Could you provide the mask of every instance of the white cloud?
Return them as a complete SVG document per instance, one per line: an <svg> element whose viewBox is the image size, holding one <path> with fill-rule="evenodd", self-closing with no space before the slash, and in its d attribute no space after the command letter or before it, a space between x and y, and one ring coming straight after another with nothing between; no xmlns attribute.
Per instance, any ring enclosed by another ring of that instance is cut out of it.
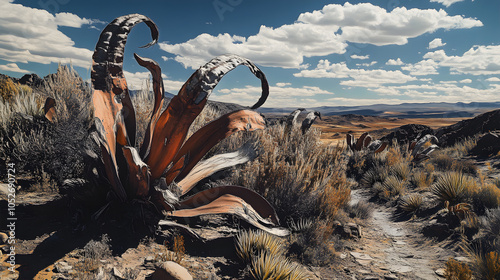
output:
<svg viewBox="0 0 500 280"><path fill-rule="evenodd" d="M489 75L496 75L500 74L500 45L493 45L489 46L475 46L468 50L461 56L448 56L443 49L434 52L430 52L424 55L424 58L431 59L437 62L440 67L450 67L450 73L455 74Z"/></svg>
<svg viewBox="0 0 500 280"><path fill-rule="evenodd" d="M30 71L22 69L20 69L16 63L11 63L4 65L0 65L0 70L8 71L12 72L23 73L30 73Z"/></svg>
<svg viewBox="0 0 500 280"><path fill-rule="evenodd" d="M33 62L47 64L54 62L71 63L76 66L87 68L91 66L91 61L92 51L82 48L75 47L75 43L67 36L59 30L59 26L75 27L78 28L85 24L89 24L93 22L92 20L81 18L76 15L68 13L60 13L55 16L44 10L26 7L19 4L13 4L11 0L4 0L0 2L0 42L0 59L15 63L18 62L24 63Z"/></svg>
<svg viewBox="0 0 500 280"><path fill-rule="evenodd" d="M430 2L437 2L442 4L447 7L448 7L455 3L465 1L463 0L430 0Z"/></svg>
<svg viewBox="0 0 500 280"><path fill-rule="evenodd" d="M406 64L408 65L402 67L401 69L407 71L409 71L411 75L419 76L422 75L434 75L439 74L437 70L438 66L438 63L431 59L427 59L419 62L415 64Z"/></svg>
<svg viewBox="0 0 500 280"><path fill-rule="evenodd" d="M287 68L304 68L304 57L324 56L332 54L341 54L345 53L348 41L356 43L366 43L376 45L405 44L412 38L441 29L455 29L470 28L482 25L481 21L461 16L450 16L443 10L396 8L389 12L382 8L369 3L364 3L353 5L347 2L343 5L333 4L324 6L322 10L299 14L297 22L276 27L261 26L257 34L247 37L242 37L225 33L216 36L204 33L183 43L172 44L164 42L159 44L161 49L175 55L175 60L187 67L195 69L202 65L215 56L227 53L233 53L247 57L260 65Z"/></svg>
<svg viewBox="0 0 500 280"><path fill-rule="evenodd" d="M374 65L378 62L377 61L373 61L369 63L365 63L357 64L355 65L358 66L369 67Z"/></svg>
<svg viewBox="0 0 500 280"><path fill-rule="evenodd" d="M299 21L322 26L340 27L342 31L342 38L348 41L358 43L367 43L377 45L382 45L395 44L402 45L407 43L408 38L413 38L426 33L431 33L439 29L447 29L470 28L483 25L479 20L457 16L450 16L443 10L438 10L429 9L425 10L419 9L411 9L409 10L404 7L396 7L390 12L380 7L367 3L362 3L354 5L347 2L343 5L333 4L327 5L320 11L316 11L309 13L304 13L299 16Z"/></svg>
<svg viewBox="0 0 500 280"><path fill-rule="evenodd" d="M443 43L441 38L437 38L435 39L430 42L429 43L428 49L433 49L447 45L445 44L447 43Z"/></svg>
<svg viewBox="0 0 500 280"><path fill-rule="evenodd" d="M470 79L464 79L458 82L462 83L472 83L472 80Z"/></svg>
<svg viewBox="0 0 500 280"><path fill-rule="evenodd" d="M335 93L313 86L293 87L286 85L281 85L279 86L271 86L269 90L270 95L266 102L265 106L268 107L303 106L307 103L307 107L316 106L310 101L319 95L332 95ZM241 88L230 88L215 90L209 99L217 101L237 103L244 105L251 105L257 101L261 93L261 87L257 86L248 86Z"/></svg>
<svg viewBox="0 0 500 280"><path fill-rule="evenodd" d="M466 85L460 86L454 81L447 81L447 82L435 84L406 85L386 87L380 87L373 91L387 95L400 96L406 96L422 102L435 102L438 100L441 102L486 102L499 101L498 92L500 85L496 84L492 85L488 88L480 89L471 87Z"/></svg>
<svg viewBox="0 0 500 280"><path fill-rule="evenodd" d="M400 58L397 58L397 60L391 59L389 59L386 63L386 65L404 65L404 64Z"/></svg>
<svg viewBox="0 0 500 280"><path fill-rule="evenodd" d="M416 78L405 74L398 70L396 71L388 71L380 69L369 70L361 69L349 69L344 62L331 64L328 60L320 60L316 68L312 70L302 70L301 72L293 74L296 77L321 78L352 78L349 80L340 82L340 85L360 87L377 87L384 84L396 84L407 83L405 82L416 80Z"/></svg>
<svg viewBox="0 0 500 280"><path fill-rule="evenodd" d="M68 13L59 13L55 15L55 22L57 26L64 26L78 28L82 27L82 25L87 25L92 23L92 21L88 19L84 18L80 18L80 17L74 14Z"/></svg>
<svg viewBox="0 0 500 280"><path fill-rule="evenodd" d="M279 82L277 83L276 84L277 87L281 87L290 86L291 84L292 83Z"/></svg>
<svg viewBox="0 0 500 280"><path fill-rule="evenodd" d="M146 89L146 85L148 82L150 90L152 90L152 82L150 76L150 72L138 72L132 73L127 71L123 71L127 82L127 86L132 90L137 90ZM165 91L170 92L168 93L176 94L180 89L185 82L178 81L168 80L168 77L164 74L162 74L162 79L163 77Z"/></svg>
<svg viewBox="0 0 500 280"><path fill-rule="evenodd" d="M362 60L369 59L369 55L361 56L355 54L350 56L352 59L358 59Z"/></svg>
<svg viewBox="0 0 500 280"><path fill-rule="evenodd" d="M492 78L487 78L486 81L491 82L500 82L500 78L496 77L490 77Z"/></svg>

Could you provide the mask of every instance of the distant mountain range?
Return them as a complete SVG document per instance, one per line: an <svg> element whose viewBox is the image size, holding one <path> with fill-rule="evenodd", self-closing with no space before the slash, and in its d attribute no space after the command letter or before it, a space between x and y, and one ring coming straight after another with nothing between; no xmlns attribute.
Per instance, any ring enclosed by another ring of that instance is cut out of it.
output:
<svg viewBox="0 0 500 280"><path fill-rule="evenodd" d="M397 105L391 105L381 104L361 106L327 106L308 108L307 111L311 110L318 111L325 116L354 114L358 115L405 118L464 118L473 117L485 112L500 108L500 102L477 102L465 103L461 102L455 103L449 103L441 102L439 103L405 103ZM279 115L284 114L288 114L298 107L288 107L286 108L261 108L257 110L264 114L274 114Z"/></svg>
<svg viewBox="0 0 500 280"><path fill-rule="evenodd" d="M307 108L308 111L318 111L325 116L354 114L356 115L404 118L468 118L476 116L482 113L500 108L500 102L477 102L465 103L461 102L455 103L449 103L442 102L438 103L405 103L397 105L392 105L380 104L360 106L327 106ZM0 74L0 79L11 78L14 82L18 82L33 87L41 86L45 81L55 74L48 75L42 79L35 74L27 74L19 79ZM263 114L278 115L286 115L301 106L296 107L274 108L259 108L258 111ZM212 101L209 102L225 112L245 108L237 104ZM173 94L166 92L164 97L173 98ZM139 91L131 90L131 95L135 94ZM67 69L64 69L69 72L74 72Z"/></svg>

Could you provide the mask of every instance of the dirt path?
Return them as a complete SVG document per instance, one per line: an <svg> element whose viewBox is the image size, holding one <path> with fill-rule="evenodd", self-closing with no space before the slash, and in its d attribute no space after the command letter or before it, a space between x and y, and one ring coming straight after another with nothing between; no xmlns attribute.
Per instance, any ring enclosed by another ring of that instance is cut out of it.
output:
<svg viewBox="0 0 500 280"><path fill-rule="evenodd" d="M432 246L430 240L426 240L420 233L418 229L418 224L406 221L398 222L393 219L392 214L393 210L381 205L373 204L374 209L372 217L363 228L363 236L359 245L355 248L350 253L363 268L361 272L369 272L373 275L383 276L387 279L445 279L436 274L436 270L442 270L446 261L451 257L458 257L454 251L442 248L436 245ZM352 195L351 204L361 200L366 200L369 196L365 190L353 190Z"/></svg>

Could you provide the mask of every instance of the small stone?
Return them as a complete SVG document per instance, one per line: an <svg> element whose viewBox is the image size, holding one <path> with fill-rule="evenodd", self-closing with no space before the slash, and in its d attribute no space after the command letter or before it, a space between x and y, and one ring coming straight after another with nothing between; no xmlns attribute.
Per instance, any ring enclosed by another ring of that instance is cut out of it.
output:
<svg viewBox="0 0 500 280"><path fill-rule="evenodd" d="M189 273L186 268L183 267L176 263L171 261L168 261L158 265L156 270L151 277L151 280L192 280L193 278Z"/></svg>
<svg viewBox="0 0 500 280"><path fill-rule="evenodd" d="M48 267L44 270L47 272L51 272L53 270L49 267Z"/></svg>
<svg viewBox="0 0 500 280"><path fill-rule="evenodd" d="M113 275L119 279L126 279L123 275L121 271L118 268L114 267L112 271L113 271Z"/></svg>
<svg viewBox="0 0 500 280"><path fill-rule="evenodd" d="M68 262L62 261L55 264L55 271L58 273L68 273L72 272L72 266L67 263Z"/></svg>
<svg viewBox="0 0 500 280"><path fill-rule="evenodd" d="M363 278L365 280L380 280L380 278L376 276L368 276Z"/></svg>
<svg viewBox="0 0 500 280"><path fill-rule="evenodd" d="M147 256L144 261L147 262L153 262L154 261L154 257L152 256Z"/></svg>
<svg viewBox="0 0 500 280"><path fill-rule="evenodd" d="M344 252L340 254L340 258L343 259L347 258L348 254L347 256L347 253Z"/></svg>
<svg viewBox="0 0 500 280"><path fill-rule="evenodd" d="M351 255L355 258L358 263L364 266L370 265L373 260L373 258L367 254L356 252L350 252Z"/></svg>
<svg viewBox="0 0 500 280"><path fill-rule="evenodd" d="M2 232L0 232L0 237L1 241L0 245L6 244L6 243L8 239L8 235Z"/></svg>
<svg viewBox="0 0 500 280"><path fill-rule="evenodd" d="M371 272L371 271L360 269L362 270L358 270L359 273L364 274L370 274Z"/></svg>
<svg viewBox="0 0 500 280"><path fill-rule="evenodd" d="M443 268L435 270L436 275L440 276L441 277L445 277L445 270L446 269Z"/></svg>
<svg viewBox="0 0 500 280"><path fill-rule="evenodd" d="M398 277L396 275L392 274L387 274L389 275L384 275L384 279L387 280L398 280Z"/></svg>

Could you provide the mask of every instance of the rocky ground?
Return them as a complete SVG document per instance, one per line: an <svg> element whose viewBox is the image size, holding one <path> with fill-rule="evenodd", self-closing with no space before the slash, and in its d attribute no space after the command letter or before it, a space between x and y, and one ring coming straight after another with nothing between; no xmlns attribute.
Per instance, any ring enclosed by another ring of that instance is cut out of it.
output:
<svg viewBox="0 0 500 280"><path fill-rule="evenodd" d="M336 258L330 266L322 267L308 267L314 279L442 279L445 262L451 257L464 261L465 257L448 238L440 242L424 237L420 232L424 221L418 219L402 220L394 217L395 210L384 205L372 203L373 213L371 219L360 221L361 237L345 241L344 250L337 252ZM30 210L20 216L41 229L30 232L27 228L22 227L18 229L19 235L16 246L17 260L16 269L22 273L20 279L70 279L79 278L86 275L82 271L82 264L85 264L85 244L95 236L74 235L59 225L57 219L65 215L52 215L52 219L44 219L45 227L34 221L41 213L50 214L50 209L44 209L44 205L51 208L62 206L61 198L56 196L50 197L25 194L19 197L19 204L29 210L28 204L36 204L36 211ZM181 263L195 279L237 279L244 268L236 261L232 237L206 244L196 243L186 243L187 252ZM131 244L125 248L112 247L114 254L99 260L102 275L112 275L117 279L126 279L131 276L135 279L146 279L159 269L158 265L164 263L157 260L166 252L166 247L152 239L144 239L137 244ZM1 279L17 279L17 274L11 274L7 269L7 245L2 245L3 254L2 259L3 270L0 274ZM352 203L369 199L370 195L367 190L352 190Z"/></svg>

